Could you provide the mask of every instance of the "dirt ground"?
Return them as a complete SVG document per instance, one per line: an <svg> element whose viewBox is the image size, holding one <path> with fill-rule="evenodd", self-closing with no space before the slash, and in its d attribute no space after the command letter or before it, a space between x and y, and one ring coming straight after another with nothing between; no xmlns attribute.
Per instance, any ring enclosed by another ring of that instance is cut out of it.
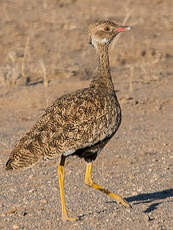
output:
<svg viewBox="0 0 173 230"><path fill-rule="evenodd" d="M1 13L0 18L0 142L0 229L5 230L53 230L57 229L68 230L137 230L149 229L158 230L173 230L173 225L173 131L173 26L173 0L147 0L143 1L131 0L118 1L110 0L96 0L92 1L72 0L29 0L0 0ZM96 66L96 58L94 49L89 47L87 34L88 24L98 18L111 18L118 23L133 26L133 30L128 33L121 34L112 44L110 48L110 56L112 77L123 114L121 127L104 149L94 163L93 176L95 181L126 198L134 208L128 209L122 207L108 197L89 188L84 185L85 162L76 158L68 158L65 170L65 193L67 206L70 214L80 216L80 221L64 223L61 219L61 214L57 170L57 161L45 161L28 170L10 172L5 170L5 164L12 149L17 141L39 118L46 108L57 97L80 88L87 87Z"/></svg>

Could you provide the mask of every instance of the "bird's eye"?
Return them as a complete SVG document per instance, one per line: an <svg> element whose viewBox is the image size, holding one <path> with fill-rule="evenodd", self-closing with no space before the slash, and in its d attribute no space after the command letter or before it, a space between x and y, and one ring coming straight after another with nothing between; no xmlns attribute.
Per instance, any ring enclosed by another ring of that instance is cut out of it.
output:
<svg viewBox="0 0 173 230"><path fill-rule="evenodd" d="M110 31L110 27L107 26L103 29L106 31Z"/></svg>

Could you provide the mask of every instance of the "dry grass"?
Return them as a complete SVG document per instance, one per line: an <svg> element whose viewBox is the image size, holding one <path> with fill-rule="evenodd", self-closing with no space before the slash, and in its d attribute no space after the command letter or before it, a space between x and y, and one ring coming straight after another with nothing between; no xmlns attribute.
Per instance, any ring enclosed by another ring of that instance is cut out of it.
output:
<svg viewBox="0 0 173 230"><path fill-rule="evenodd" d="M47 76L46 67L43 61L44 60L40 60L40 64L43 78L43 84L46 89L48 86L48 81Z"/></svg>
<svg viewBox="0 0 173 230"><path fill-rule="evenodd" d="M35 78L39 81L43 80L44 87L48 87L48 79L60 76L67 76L67 71L69 76L73 76L72 70L76 63L80 66L87 66L90 72L93 72L93 59L89 60L86 55L88 47L87 43L86 22L97 17L100 11L100 17L109 16L114 18L113 9L110 9L108 3L99 4L90 0L85 3L77 1L70 0L66 2L62 1L52 1L49 5L47 0L43 0L39 9L33 8L33 11L26 11L26 15L22 15L20 22L14 16L10 14L10 6L5 3L2 4L3 14L4 17L2 23L9 33L14 42L3 48L7 54L7 61L2 63L0 58L0 86L7 87L25 83L28 76L31 80ZM122 5L121 12L117 12L117 17L120 24L121 20L123 25L129 25L135 28L126 37L123 33L113 41L111 48L112 57L111 62L113 66L127 65L130 69L130 76L135 73L135 69L140 67L143 72L146 67L154 65L165 60L166 54L164 48L167 43L158 40L158 47L164 47L160 49L153 45L153 41L151 37L144 37L145 32L141 32L140 27L145 27L146 14L150 15L150 11L144 7L137 4L132 5L131 1L128 0L123 3L113 3ZM163 2L163 11L160 13L166 15L162 19L161 23L169 33L172 27L170 22L168 4ZM83 11L77 12L75 18L71 18L71 10L73 11L79 7L83 7ZM154 14L147 20L157 21L158 14ZM21 3L22 10L29 8L29 5ZM23 55L20 57L16 54L18 49L22 50ZM129 78L129 90L133 89L132 81ZM152 25L156 27L154 33L160 33L156 25ZM11 22L14 23L15 29L12 30ZM35 2L31 2L31 6L35 7ZM75 75L82 73L78 70ZM62 13L62 19L58 16ZM140 19L137 14L141 15ZM86 31L83 33L84 27ZM25 23L28 26L24 27ZM32 18L30 16L32 12ZM151 35L153 32L151 29Z"/></svg>
<svg viewBox="0 0 173 230"><path fill-rule="evenodd" d="M30 31L27 37L24 51L24 55L21 67L22 77L26 78L25 67L25 65L27 61L28 58L29 60L30 55L30 51L29 53L30 47L31 33Z"/></svg>

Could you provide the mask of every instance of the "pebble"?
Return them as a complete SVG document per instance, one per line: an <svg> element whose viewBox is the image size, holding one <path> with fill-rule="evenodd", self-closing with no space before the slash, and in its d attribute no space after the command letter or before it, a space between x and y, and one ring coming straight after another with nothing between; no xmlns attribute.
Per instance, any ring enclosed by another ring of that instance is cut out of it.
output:
<svg viewBox="0 0 173 230"><path fill-rule="evenodd" d="M47 201L43 199L42 201L41 199L41 203L46 204L47 202Z"/></svg>
<svg viewBox="0 0 173 230"><path fill-rule="evenodd" d="M142 192L143 191L143 187L138 187L137 190L138 192Z"/></svg>
<svg viewBox="0 0 173 230"><path fill-rule="evenodd" d="M14 223L13 228L15 230L19 229L19 226L15 224Z"/></svg>

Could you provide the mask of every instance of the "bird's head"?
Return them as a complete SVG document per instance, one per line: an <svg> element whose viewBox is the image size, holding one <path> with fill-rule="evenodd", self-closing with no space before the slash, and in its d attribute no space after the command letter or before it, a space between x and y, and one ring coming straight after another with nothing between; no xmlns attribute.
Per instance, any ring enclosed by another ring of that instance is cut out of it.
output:
<svg viewBox="0 0 173 230"><path fill-rule="evenodd" d="M89 42L93 47L97 48L98 46L99 45L106 46L104 45L108 46L112 40L113 40L115 36L121 32L128 31L132 28L129 26L120 26L116 24L115 23L108 20L103 20L105 21L98 21L95 23L90 25L89 28Z"/></svg>

